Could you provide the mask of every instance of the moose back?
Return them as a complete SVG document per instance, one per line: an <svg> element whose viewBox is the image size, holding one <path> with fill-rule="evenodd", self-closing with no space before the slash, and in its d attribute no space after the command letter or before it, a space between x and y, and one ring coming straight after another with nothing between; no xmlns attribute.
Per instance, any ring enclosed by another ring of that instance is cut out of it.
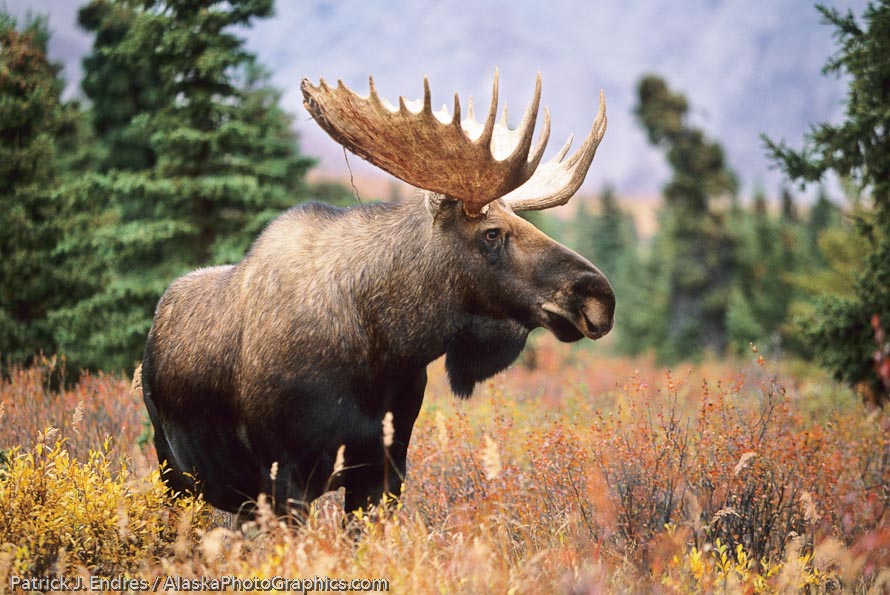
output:
<svg viewBox="0 0 890 595"><path fill-rule="evenodd" d="M306 106L317 123L344 147L423 191L417 199L399 204L370 204L341 209L315 203L293 208L269 224L239 264L200 269L173 281L159 302L143 356L143 391L166 484L177 493L201 493L214 507L249 514L260 493L271 494L279 513L300 513L323 492L344 486L347 511L377 503L384 493L400 493L412 428L424 397L427 364L443 355L453 393L468 398L476 384L504 369L519 355L532 328L543 327L565 342L601 338L612 327L615 299L607 279L591 262L545 235L515 213L565 204L582 183L606 128L604 97L589 136L577 151L568 156L571 138L550 162L540 163L550 130L547 110L538 142L532 145L541 89L539 76L534 96L517 130L496 119L498 84L496 71L491 103L483 122L476 122L471 103L465 120L456 94L453 111L432 112L427 80L423 100L393 106L377 95L372 79L370 97L362 98L344 86L301 84ZM391 413L392 435L384 445L383 420ZM338 451L344 459L335 469Z"/></svg>

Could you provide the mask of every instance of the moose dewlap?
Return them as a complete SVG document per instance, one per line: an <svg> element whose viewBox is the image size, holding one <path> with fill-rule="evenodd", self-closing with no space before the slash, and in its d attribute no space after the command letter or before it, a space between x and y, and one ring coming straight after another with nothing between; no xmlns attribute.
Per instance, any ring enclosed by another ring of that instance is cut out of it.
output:
<svg viewBox="0 0 890 595"><path fill-rule="evenodd" d="M551 161L540 163L550 132L546 108L541 134L532 146L541 90L539 75L533 98L516 130L507 127L506 114L497 122L498 81L495 73L492 97L484 122L476 122L471 103L465 120L456 94L453 111L432 112L427 80L422 100L393 106L377 95L372 79L369 97L361 97L342 85L301 83L306 106L318 124L347 149L424 191L418 200L397 204L371 204L342 209L311 203L288 210L268 226L239 264L200 269L175 280L160 299L146 345L142 370L144 400L154 427L156 448L168 486L176 492L200 492L214 507L248 513L260 493L271 494L279 512L299 512L326 490L344 487L347 511L378 502L383 494L400 492L410 436L423 399L427 364L444 354L451 388L463 398L479 383L515 361L532 329L543 326L564 342L600 338L612 328L615 299L608 280L591 262L548 237L514 213L565 204L583 182L606 128L604 97L587 139L569 156L571 138Z"/></svg>

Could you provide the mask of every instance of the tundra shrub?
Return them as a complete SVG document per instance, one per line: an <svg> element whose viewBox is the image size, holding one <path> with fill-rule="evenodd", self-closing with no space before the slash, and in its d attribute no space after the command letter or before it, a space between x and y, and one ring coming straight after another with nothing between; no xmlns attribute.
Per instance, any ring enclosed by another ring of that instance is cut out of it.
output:
<svg viewBox="0 0 890 595"><path fill-rule="evenodd" d="M66 569L82 567L91 573L108 576L122 572L136 572L141 566L173 554L172 546L178 540L196 541L197 532L209 525L209 508L202 501L186 498L171 502L167 496L158 470L140 479L131 473L125 459L113 462L108 440L99 449L90 451L86 461L80 462L68 453L65 440L55 438L57 430L50 428L43 432L34 448L27 450L11 449L5 468L0 469L0 584L8 584L8 576L46 576L66 573Z"/></svg>

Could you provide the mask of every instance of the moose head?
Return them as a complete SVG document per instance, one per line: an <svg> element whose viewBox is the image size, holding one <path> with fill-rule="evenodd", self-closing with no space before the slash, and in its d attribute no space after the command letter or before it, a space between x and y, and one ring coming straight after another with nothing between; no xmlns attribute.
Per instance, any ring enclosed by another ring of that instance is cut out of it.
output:
<svg viewBox="0 0 890 595"><path fill-rule="evenodd" d="M316 122L344 147L423 191L420 198L399 204L370 204L341 209L315 203L292 208L270 224L239 264L197 270L173 282L158 305L143 361L143 390L167 484L176 492L202 492L212 505L235 512L265 491L283 511L301 510L324 491L344 486L349 511L377 501L386 492L398 493L405 473L409 439L425 393L427 364L444 354L451 387L458 396L470 396L475 384L504 369L518 357L532 328L545 327L562 341L600 338L612 328L615 299L607 279L592 263L548 237L515 213L566 204L582 183L606 128L605 103L601 93L599 112L583 145L569 156L572 137L550 161L541 163L551 127L546 108L542 131L532 146L542 87L539 75L533 98L516 130L508 128L506 108L498 122L498 72L484 122L476 121L471 101L465 120L456 94L452 113L432 110L428 83L425 79L423 100L392 105L378 95L371 79L370 96L361 97L343 85L301 83L306 105ZM383 419L391 419L392 433L384 442Z"/></svg>
<svg viewBox="0 0 890 595"><path fill-rule="evenodd" d="M512 297L527 301L522 321L549 328L560 340L598 339L611 329L615 302L608 283L597 269L545 236L513 213L531 210L539 210L566 204L582 184L606 129L605 99L601 92L599 110L591 130L581 147L566 159L573 139L572 135L550 162L540 164L550 133L550 112L545 108L543 128L533 149L533 133L540 103L541 77L537 77L534 95L515 131L508 127L506 105L498 122L498 74L495 70L491 102L484 123L477 122L471 98L466 119L462 120L459 96L455 93L453 114L449 114L446 106L433 112L428 78L424 78L424 99L410 102L400 96L398 108L379 96L371 76L369 97L360 97L341 82L333 89L322 79L317 87L305 78L302 83L304 105L318 124L339 144L404 181L425 191L423 200L434 220L465 241L481 236L487 262L504 267L512 259L508 292L498 292L499 299ZM554 293L555 272L572 279ZM451 202L462 206L463 218L451 214Z"/></svg>

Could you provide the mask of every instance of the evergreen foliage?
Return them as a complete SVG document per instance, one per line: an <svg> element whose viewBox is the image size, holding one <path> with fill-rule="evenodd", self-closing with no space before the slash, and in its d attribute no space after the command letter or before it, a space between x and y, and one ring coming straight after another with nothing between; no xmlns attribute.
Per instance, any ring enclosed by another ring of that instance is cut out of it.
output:
<svg viewBox="0 0 890 595"><path fill-rule="evenodd" d="M54 353L58 348L49 316L70 297L80 292L79 277L70 273L62 238L77 207L56 191L56 186L63 181L63 154L71 151L78 132L79 111L76 105L60 99L65 84L60 75L61 67L47 59L48 30L45 18L30 18L21 29L10 15L0 11L0 357L5 361L28 361L38 352Z"/></svg>
<svg viewBox="0 0 890 595"><path fill-rule="evenodd" d="M107 259L109 271L102 291L79 303L57 318L66 332L59 345L81 366L120 370L139 359L155 304L166 286L178 275L197 267L234 262L241 258L265 223L305 196L304 175L312 161L298 154L290 117L279 108L280 93L269 86L269 76L232 30L272 13L272 0L176 2L162 1L93 0L80 11L79 23L96 36L92 53L85 60L84 91L93 103L91 118L96 134L105 149L100 154L99 173L88 177L78 190L99 198L109 216L95 234L98 253Z"/></svg>
<svg viewBox="0 0 890 595"><path fill-rule="evenodd" d="M78 11L78 24L86 31L94 35L92 52L83 59L84 73L80 86L92 103L89 118L96 136L101 142L98 147L101 153L97 169L104 172L112 169L136 171L153 167L156 158L149 146L149 131L143 126L134 126L132 121L142 114L157 111L164 103L163 88L153 52L130 44L129 56L119 50L131 39L138 15L132 3L96 1L85 5Z"/></svg>
<svg viewBox="0 0 890 595"><path fill-rule="evenodd" d="M736 193L736 178L726 165L722 149L718 143L708 140L702 130L689 125L687 99L669 89L665 81L654 75L647 75L638 84L638 102L634 112L652 144L665 150L673 175L664 188L664 203L654 264L666 295L664 307L657 318L664 328L649 330L659 342L654 345L661 358L668 360L693 357L706 350L721 354L727 343L725 324L732 282L737 266L734 241L724 222L724 214L714 206L715 199Z"/></svg>
<svg viewBox="0 0 890 595"><path fill-rule="evenodd" d="M726 325L731 347L738 353L743 353L752 343L761 348L771 348L773 352L789 347L793 341L784 325L794 293L788 276L799 264L801 251L806 249L802 227L798 220L791 193L783 188L781 200L781 215L777 218L770 217L765 196L760 190L755 194L751 213L740 212L733 215L733 227L738 249L739 268L727 311Z"/></svg>
<svg viewBox="0 0 890 595"><path fill-rule="evenodd" d="M787 188L781 188L781 217L784 222L795 223L799 222L799 217L793 196Z"/></svg>
<svg viewBox="0 0 890 595"><path fill-rule="evenodd" d="M637 235L634 221L619 205L613 188L606 185L597 200L598 212L594 213L588 203L581 201L572 223L573 232L568 240L574 249L594 262L611 281L616 276L623 265L622 261L628 253L634 251L637 241Z"/></svg>
<svg viewBox="0 0 890 595"><path fill-rule="evenodd" d="M195 268L239 261L263 226L293 204L310 197L341 205L354 204L352 192L337 184L306 185L305 174L313 161L299 154L290 116L280 109L281 94L235 32L272 13L272 0L90 0L79 12L79 24L93 36L93 50L85 59L82 87L91 109L63 100L60 67L46 60L48 34L45 19L29 19L22 27L0 12L0 359L25 363L38 353L65 353L69 370L129 368L139 359L157 299L175 277ZM523 213L548 234L586 256L608 276L618 296L613 346L626 354L654 350L666 362L746 349L749 343L820 358L838 377L860 386L877 401L888 398L874 370L873 315L890 327L890 64L890 0L870 5L862 27L852 15L820 8L837 30L840 48L825 71L850 75L846 122L815 127L799 152L767 139L770 150L792 178L813 182L832 169L854 193L847 216L822 191L812 208L798 207L790 190L782 189L777 211L761 191L748 209L736 196L736 182L719 145L690 123L688 100L655 75L640 80L635 115L653 144L664 151L671 170L655 238L644 243L610 188L605 188L593 209L579 198L577 215L569 221L535 212Z"/></svg>
<svg viewBox="0 0 890 595"><path fill-rule="evenodd" d="M807 224L807 241L812 254L818 258L821 255L818 249L819 237L822 232L831 227L836 227L840 222L840 209L829 200L824 188L820 188L819 194L815 203L811 209Z"/></svg>
<svg viewBox="0 0 890 595"><path fill-rule="evenodd" d="M24 362L39 352L66 354L71 372L84 368L121 370L139 359L156 302L167 285L178 275L197 267L233 262L241 258L264 225L287 208L315 194L303 181L313 161L299 154L290 116L280 109L280 92L269 85L269 76L233 31L272 13L272 0L210 1L92 0L79 11L79 24L94 36L94 48L84 61L83 89L92 107L87 113L61 99L60 67L46 60L46 20L34 19L19 31L11 18L0 13L0 219L0 277L0 353L5 361ZM318 192L319 198L343 201L345 193L326 186Z"/></svg>
<svg viewBox="0 0 890 595"><path fill-rule="evenodd" d="M771 154L790 177L804 183L818 181L829 170L856 183L861 193L860 202L864 208L857 218L858 232L868 245L863 268L856 278L853 295L848 297L824 296L817 308L816 315L804 321L804 332L825 366L838 378L859 386L874 402L888 402L890 388L882 381L876 370L875 353L885 347L875 345L875 335L871 327L874 316L885 327L890 325L890 3L890 2L882 0L868 4L860 23L850 10L845 15L835 9L817 5L826 23L833 26L839 47L823 69L826 74L845 74L849 79L845 121L837 125L821 123L806 136L802 150L791 149L784 143L763 137Z"/></svg>

